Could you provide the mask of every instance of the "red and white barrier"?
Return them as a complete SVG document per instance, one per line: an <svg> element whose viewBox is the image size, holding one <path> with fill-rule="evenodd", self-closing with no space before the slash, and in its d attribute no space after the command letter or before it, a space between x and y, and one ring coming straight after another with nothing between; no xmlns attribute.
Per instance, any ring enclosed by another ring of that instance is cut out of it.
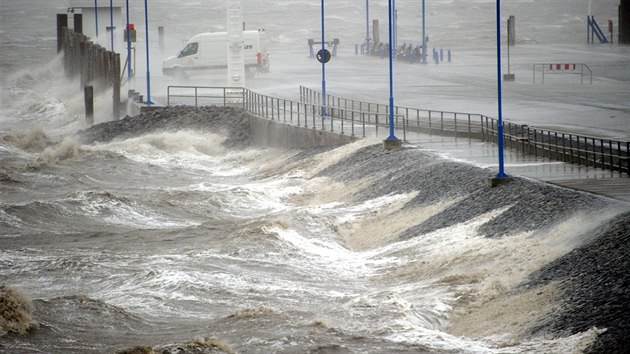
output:
<svg viewBox="0 0 630 354"><path fill-rule="evenodd" d="M572 71L576 70L578 65L576 64L548 64L548 70L551 71L566 71L570 70Z"/></svg>

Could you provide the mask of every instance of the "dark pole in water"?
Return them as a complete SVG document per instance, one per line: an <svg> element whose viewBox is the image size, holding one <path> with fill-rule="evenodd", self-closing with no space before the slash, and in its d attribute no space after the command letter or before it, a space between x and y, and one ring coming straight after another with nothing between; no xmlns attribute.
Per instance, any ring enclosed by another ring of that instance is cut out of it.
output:
<svg viewBox="0 0 630 354"><path fill-rule="evenodd" d="M85 112L87 123L91 126L94 122L94 113L93 90L93 86L85 86L84 89Z"/></svg>
<svg viewBox="0 0 630 354"><path fill-rule="evenodd" d="M497 0L496 7L496 23L497 45L497 72L498 94L498 120L497 124L498 146L499 171L495 178L491 180L491 185L495 186L499 184L511 181L511 178L504 172L504 148L503 133L502 110L502 80L501 57L501 23L500 0Z"/></svg>
<svg viewBox="0 0 630 354"><path fill-rule="evenodd" d="M68 24L68 18L67 14L57 14L57 53L61 52L63 48L63 27L67 28Z"/></svg>
<svg viewBox="0 0 630 354"><path fill-rule="evenodd" d="M150 90L150 70L149 47L149 36L148 31L149 33L148 18L148 9L147 0L145 0L145 29L146 51L146 58L147 90L147 99L145 104L150 105L154 103L151 101Z"/></svg>

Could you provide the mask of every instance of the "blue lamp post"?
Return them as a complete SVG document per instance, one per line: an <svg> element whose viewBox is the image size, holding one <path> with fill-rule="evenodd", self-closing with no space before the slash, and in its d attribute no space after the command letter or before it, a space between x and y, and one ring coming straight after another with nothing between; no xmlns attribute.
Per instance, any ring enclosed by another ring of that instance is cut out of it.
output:
<svg viewBox="0 0 630 354"><path fill-rule="evenodd" d="M98 26L98 7L97 0L94 0L95 19L95 33L97 40L99 35Z"/></svg>
<svg viewBox="0 0 630 354"><path fill-rule="evenodd" d="M145 0L145 30L146 52L146 59L147 93L147 100L144 104L151 105L154 103L151 101L150 90L150 65L149 40L148 11L147 0Z"/></svg>
<svg viewBox="0 0 630 354"><path fill-rule="evenodd" d="M326 59L325 50L326 52L325 45L325 23L324 16L325 12L324 7L324 0L321 0L321 32L322 32L321 36L322 48L321 52L322 58L321 62L322 64L322 116L327 116L326 99L326 90L325 67Z"/></svg>
<svg viewBox="0 0 630 354"><path fill-rule="evenodd" d="M126 0L126 27L127 55L127 80L129 81L131 78L131 44L130 40L129 15L129 0Z"/></svg>
<svg viewBox="0 0 630 354"><path fill-rule="evenodd" d="M388 150L391 149L401 148L401 141L395 136L394 113L393 81L393 43L392 22L393 18L392 5L392 0L388 0L388 12L389 20L388 25L389 45L389 91L390 95L389 100L389 136L384 142L384 148Z"/></svg>
<svg viewBox="0 0 630 354"><path fill-rule="evenodd" d="M496 22L497 44L497 71L498 93L498 121L497 125L499 170L495 178L491 179L491 184L493 187L499 184L511 181L511 178L504 172L504 145L503 132L502 109L502 80L501 57L501 23L500 0L497 0L496 5L496 15L497 17Z"/></svg>
<svg viewBox="0 0 630 354"><path fill-rule="evenodd" d="M114 34L113 15L113 0L110 0L110 31L111 47L111 51L114 52Z"/></svg>
<svg viewBox="0 0 630 354"><path fill-rule="evenodd" d="M368 45L368 48L365 49L369 51L370 32L369 25L369 0L366 0L366 45Z"/></svg>
<svg viewBox="0 0 630 354"><path fill-rule="evenodd" d="M422 49L421 58L422 56L421 63L423 64L427 64L426 38L425 27L425 0L422 0Z"/></svg>

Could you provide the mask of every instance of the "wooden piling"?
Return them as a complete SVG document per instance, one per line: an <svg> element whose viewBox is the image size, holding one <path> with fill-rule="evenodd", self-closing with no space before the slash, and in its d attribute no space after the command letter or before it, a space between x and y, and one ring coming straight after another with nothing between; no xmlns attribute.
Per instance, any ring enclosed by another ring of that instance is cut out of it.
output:
<svg viewBox="0 0 630 354"><path fill-rule="evenodd" d="M74 14L74 26L73 24L74 32L76 33L80 33L82 34L83 32L82 27L83 29L82 20L82 14Z"/></svg>
<svg viewBox="0 0 630 354"><path fill-rule="evenodd" d="M87 123L91 126L94 122L94 93L93 86L85 86L84 89L85 112Z"/></svg>
<svg viewBox="0 0 630 354"><path fill-rule="evenodd" d="M59 53L61 52L63 48L64 38L63 28L67 28L68 24L68 18L67 14L57 14L57 52Z"/></svg>
<svg viewBox="0 0 630 354"><path fill-rule="evenodd" d="M58 49L64 53L63 58L64 72L69 79L79 77L79 82L84 92L86 103L86 118L91 125L93 121L93 108L94 90L98 93L112 88L113 109L112 114L116 121L120 116L120 92L121 78L120 55L88 41L86 36L76 31L82 31L82 18L75 15L75 31L67 29L67 14L58 14L57 18L58 40Z"/></svg>
<svg viewBox="0 0 630 354"><path fill-rule="evenodd" d="M117 121L120 117L120 112L121 94L120 96L121 77L120 54L115 52L113 59L113 93L113 119Z"/></svg>

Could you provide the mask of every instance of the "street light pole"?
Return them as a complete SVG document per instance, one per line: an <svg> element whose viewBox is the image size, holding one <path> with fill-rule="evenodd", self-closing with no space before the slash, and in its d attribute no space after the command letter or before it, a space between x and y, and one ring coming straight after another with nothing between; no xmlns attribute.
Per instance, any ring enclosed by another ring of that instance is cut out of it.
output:
<svg viewBox="0 0 630 354"><path fill-rule="evenodd" d="M131 77L131 44L130 40L129 15L129 0L126 0L126 26L127 54L127 78L129 84Z"/></svg>
<svg viewBox="0 0 630 354"><path fill-rule="evenodd" d="M146 77L147 83L147 99L145 104L151 105L154 103L151 101L150 90L150 68L149 37L148 14L148 7L147 0L145 0L145 30L146 52L146 71L147 79Z"/></svg>
<svg viewBox="0 0 630 354"><path fill-rule="evenodd" d="M325 49L326 51L325 44L325 23L324 16L325 12L324 7L324 0L321 0L321 32L322 32L321 36L322 48L321 52L322 58L321 62L322 64L322 116L327 116L326 101L326 89L325 70L326 54Z"/></svg>
<svg viewBox="0 0 630 354"><path fill-rule="evenodd" d="M369 23L369 0L366 0L366 43L369 47L370 34ZM369 50L369 48L366 48L366 50Z"/></svg>
<svg viewBox="0 0 630 354"><path fill-rule="evenodd" d="M401 147L401 141L395 136L394 113L393 79L393 38L392 23L393 21L392 0L388 0L388 14L389 22L388 20L389 36L389 95L390 93L389 102L389 136L384 142L384 148L387 150L396 149Z"/></svg>
<svg viewBox="0 0 630 354"><path fill-rule="evenodd" d="M425 0L422 0L422 51L421 58L422 56L421 63L423 64L427 64L426 40L425 25Z"/></svg>
<svg viewBox="0 0 630 354"><path fill-rule="evenodd" d="M111 47L111 51L114 52L114 34L113 15L113 0L110 0L110 31Z"/></svg>
<svg viewBox="0 0 630 354"><path fill-rule="evenodd" d="M98 29L98 7L97 0L94 0L95 19L95 34L98 41L99 32Z"/></svg>
<svg viewBox="0 0 630 354"><path fill-rule="evenodd" d="M495 178L491 179L491 184L493 187L499 184L511 181L511 178L504 172L504 145L503 132L502 109L502 80L501 57L501 23L500 0L497 0L496 5L496 15L497 17L496 22L497 44L497 72L498 94L498 121L497 126L499 171Z"/></svg>

